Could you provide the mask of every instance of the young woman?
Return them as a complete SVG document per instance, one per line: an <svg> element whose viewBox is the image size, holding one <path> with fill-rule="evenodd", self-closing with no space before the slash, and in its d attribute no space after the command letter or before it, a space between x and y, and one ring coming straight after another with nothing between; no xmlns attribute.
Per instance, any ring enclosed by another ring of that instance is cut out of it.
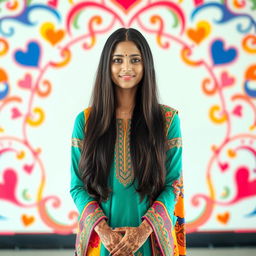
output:
<svg viewBox="0 0 256 256"><path fill-rule="evenodd" d="M70 192L80 214L75 254L79 256L127 256L131 255L142 256L168 256L185 255L184 205L183 198L182 163L182 143L180 125L180 121L177 110L169 106L158 103L157 90L153 60L150 48L146 40L138 30L131 28L120 28L111 34L105 44L100 58L92 96L90 106L76 115L72 137L71 187Z"/></svg>

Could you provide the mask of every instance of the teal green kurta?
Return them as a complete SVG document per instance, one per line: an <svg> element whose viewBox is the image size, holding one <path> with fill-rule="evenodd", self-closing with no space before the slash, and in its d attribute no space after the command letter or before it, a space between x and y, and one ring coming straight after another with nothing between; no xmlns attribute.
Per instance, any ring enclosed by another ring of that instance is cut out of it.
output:
<svg viewBox="0 0 256 256"><path fill-rule="evenodd" d="M108 251L100 241L94 229L98 222L104 218L112 228L119 227L131 226L135 227L140 225L144 218L150 223L154 231L144 244L135 254L136 256L165 255L185 255L184 211L183 206L182 175L182 145L179 116L178 111L166 105L161 105L166 118L166 155L167 153L166 164L167 174L166 178L165 189L151 206L146 196L141 203L139 194L135 189L134 185L128 186L132 183L133 177L131 158L129 150L129 139L130 135L131 119L128 119L127 128L123 119L116 119L117 129L117 134L114 157L112 164L108 181L109 186L113 189L109 199L99 205L84 189L82 181L78 173L78 165L80 157L86 119L89 114L90 108L83 110L76 116L72 136L71 159L71 187L70 192L79 212L79 226L76 243L76 253L80 256L105 256L110 255ZM179 235L176 235L178 229Z"/></svg>

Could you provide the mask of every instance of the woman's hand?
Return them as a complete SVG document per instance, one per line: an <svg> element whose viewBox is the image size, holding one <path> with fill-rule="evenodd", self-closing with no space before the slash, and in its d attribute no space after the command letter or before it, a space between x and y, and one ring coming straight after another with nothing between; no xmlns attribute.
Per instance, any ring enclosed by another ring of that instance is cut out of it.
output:
<svg viewBox="0 0 256 256"><path fill-rule="evenodd" d="M123 237L120 233L114 232L110 226L107 223L105 219L104 219L101 221L96 225L94 229L95 231L99 236L101 241L109 252L112 250L114 250L119 243L122 239Z"/></svg>
<svg viewBox="0 0 256 256"><path fill-rule="evenodd" d="M115 246L115 249L111 250L110 253L111 256L124 256L129 255L136 252L145 242L149 236L153 231L153 230L146 220L145 219L139 227L126 227L116 228L112 231L117 232L125 232L125 234L120 243Z"/></svg>

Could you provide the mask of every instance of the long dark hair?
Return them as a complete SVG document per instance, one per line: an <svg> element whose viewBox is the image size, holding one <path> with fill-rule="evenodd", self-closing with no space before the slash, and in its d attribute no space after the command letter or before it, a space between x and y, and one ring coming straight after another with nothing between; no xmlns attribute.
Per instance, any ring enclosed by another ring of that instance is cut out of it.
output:
<svg viewBox="0 0 256 256"><path fill-rule="evenodd" d="M165 121L162 109L158 101L158 95L152 54L149 46L143 35L137 30L133 28L120 28L113 32L106 41L101 54L92 95L90 101L91 108L88 120L86 120L85 133L85 138L83 144L79 168L83 182L88 193L100 203L107 200L112 190L109 188L108 179L112 162L114 158L114 153L116 138L116 119L115 112L116 106L115 86L111 78L111 72L110 65L112 57L111 56L117 44L123 41L131 41L135 43L141 53L144 66L144 73L136 91L135 104L131 121L130 144L130 150L134 180L131 185L137 180L137 184L136 191L140 193L141 202L147 195L152 203L163 189L164 185L166 172L165 165L166 158L164 129Z"/></svg>

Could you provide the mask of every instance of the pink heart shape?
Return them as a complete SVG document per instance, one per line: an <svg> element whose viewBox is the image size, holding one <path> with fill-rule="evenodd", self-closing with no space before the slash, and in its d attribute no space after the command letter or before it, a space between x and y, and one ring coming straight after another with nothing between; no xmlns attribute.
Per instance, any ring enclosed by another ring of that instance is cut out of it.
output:
<svg viewBox="0 0 256 256"><path fill-rule="evenodd" d="M219 163L219 167L220 167L222 172L224 172L229 168L229 164L227 163L220 163L219 161L218 165Z"/></svg>
<svg viewBox="0 0 256 256"><path fill-rule="evenodd" d="M116 2L120 5L126 10L128 10L134 3L138 1L139 0L115 0L115 2Z"/></svg>
<svg viewBox="0 0 256 256"><path fill-rule="evenodd" d="M20 80L19 80L18 84L21 88L30 89L32 86L32 78L30 74L25 74L25 75L24 79Z"/></svg>
<svg viewBox="0 0 256 256"><path fill-rule="evenodd" d="M57 8L58 2L58 0L49 0L48 3L48 5L54 7L52 8Z"/></svg>
<svg viewBox="0 0 256 256"><path fill-rule="evenodd" d="M22 115L18 108L12 108L11 111L12 109L12 114L11 118L14 119L20 117Z"/></svg>
<svg viewBox="0 0 256 256"><path fill-rule="evenodd" d="M3 177L3 183L0 184L0 198L6 200L10 201L14 203L19 204L15 196L15 192L17 181L17 177L15 171L12 170L12 169L8 169L4 172Z"/></svg>
<svg viewBox="0 0 256 256"><path fill-rule="evenodd" d="M31 174L33 170L34 165L33 164L31 165L25 164L23 167L24 171L28 173L29 174Z"/></svg>
<svg viewBox="0 0 256 256"><path fill-rule="evenodd" d="M236 115L240 117L242 116L242 111L241 113L242 109L242 106L241 105L237 105L233 110L232 114L233 113L235 115Z"/></svg>
<svg viewBox="0 0 256 256"><path fill-rule="evenodd" d="M224 86L229 86L233 84L235 80L233 77L229 76L227 72L225 70L223 73L222 71L221 78L221 84L224 88Z"/></svg>
<svg viewBox="0 0 256 256"><path fill-rule="evenodd" d="M251 181L249 169L245 166L244 167L240 167L237 171L235 177L237 185L237 194L235 198L235 200L238 200L247 197L256 195L256 179L252 180Z"/></svg>

